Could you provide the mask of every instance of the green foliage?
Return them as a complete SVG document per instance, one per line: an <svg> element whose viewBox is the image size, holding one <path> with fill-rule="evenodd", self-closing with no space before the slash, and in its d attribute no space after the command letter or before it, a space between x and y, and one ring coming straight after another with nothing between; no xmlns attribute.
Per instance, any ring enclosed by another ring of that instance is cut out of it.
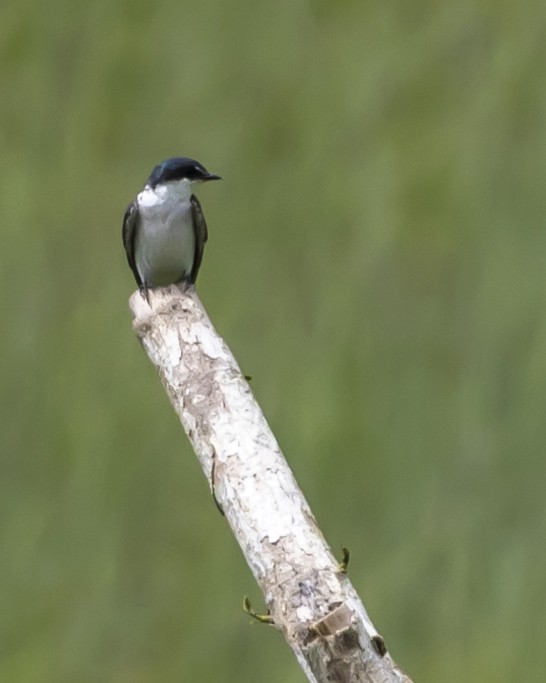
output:
<svg viewBox="0 0 546 683"><path fill-rule="evenodd" d="M126 205L156 162L173 154L193 155L225 180L200 194L211 232L198 287L214 321L241 363L331 544L352 549L350 573L394 657L418 681L502 682L533 680L544 667L546 368L544 81L544 5L462 0L458 3L250 2L21 1L0 9L2 284L0 543L0 680L12 683L172 683L181 681L292 682L305 680L278 633L249 624L239 605L249 590L256 606L263 602L209 491L157 378L131 332L126 300L134 285L120 244L121 219Z"/></svg>

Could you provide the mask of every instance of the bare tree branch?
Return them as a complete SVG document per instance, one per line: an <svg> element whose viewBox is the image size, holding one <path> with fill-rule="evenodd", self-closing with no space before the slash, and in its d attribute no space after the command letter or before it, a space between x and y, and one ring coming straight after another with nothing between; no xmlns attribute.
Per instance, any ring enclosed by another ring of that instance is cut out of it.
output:
<svg viewBox="0 0 546 683"><path fill-rule="evenodd" d="M136 292L130 299L134 329L152 363L156 366L164 386L200 461L216 500L227 519L253 573L262 590L274 625L281 630L309 680L313 682L366 683L411 683L410 679L395 665L344 570L334 558L239 367L226 344L213 327L194 289L174 286L150 291L151 306Z"/></svg>

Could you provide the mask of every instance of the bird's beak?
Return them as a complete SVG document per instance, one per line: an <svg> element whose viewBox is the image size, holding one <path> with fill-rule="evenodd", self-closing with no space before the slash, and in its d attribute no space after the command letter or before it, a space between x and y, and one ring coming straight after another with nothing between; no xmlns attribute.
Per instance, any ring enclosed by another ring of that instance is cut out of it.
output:
<svg viewBox="0 0 546 683"><path fill-rule="evenodd" d="M218 180L222 179L221 176L217 175L218 174L209 173L209 174L203 177L202 180L205 181L214 180Z"/></svg>

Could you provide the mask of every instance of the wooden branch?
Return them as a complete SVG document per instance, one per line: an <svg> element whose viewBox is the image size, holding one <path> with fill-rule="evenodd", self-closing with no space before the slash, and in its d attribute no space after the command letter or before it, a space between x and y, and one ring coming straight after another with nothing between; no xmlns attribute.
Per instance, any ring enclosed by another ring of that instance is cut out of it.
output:
<svg viewBox="0 0 546 683"><path fill-rule="evenodd" d="M344 570L333 556L240 369L226 344L213 327L194 289L174 286L150 291L150 305L135 291L130 300L134 329L151 361L157 368L164 386L199 459L218 505L224 513L262 591L274 625L281 630L309 680L316 683L336 682L343 683L411 683L410 679L395 665Z"/></svg>

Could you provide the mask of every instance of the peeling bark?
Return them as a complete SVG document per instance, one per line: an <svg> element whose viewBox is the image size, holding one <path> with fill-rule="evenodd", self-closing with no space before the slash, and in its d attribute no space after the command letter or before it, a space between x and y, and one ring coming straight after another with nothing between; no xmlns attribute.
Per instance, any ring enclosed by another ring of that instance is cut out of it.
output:
<svg viewBox="0 0 546 683"><path fill-rule="evenodd" d="M226 344L213 327L194 289L174 286L150 290L150 305L135 291L130 300L134 330L155 367L199 459L217 502L227 519L263 594L275 626L281 630L309 680L313 682L365 683L411 683L410 679L395 665L346 574L341 571L317 524L239 367Z"/></svg>

